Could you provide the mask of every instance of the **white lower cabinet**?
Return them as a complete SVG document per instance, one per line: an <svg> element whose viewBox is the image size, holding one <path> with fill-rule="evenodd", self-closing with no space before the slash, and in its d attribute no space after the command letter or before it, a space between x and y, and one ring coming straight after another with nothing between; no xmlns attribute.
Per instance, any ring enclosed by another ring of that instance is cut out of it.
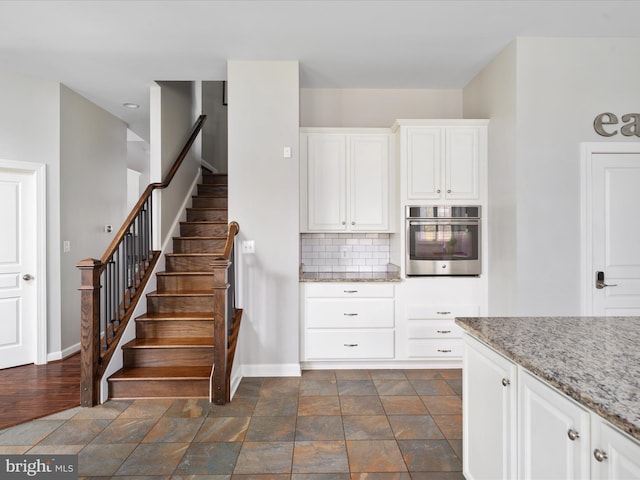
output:
<svg viewBox="0 0 640 480"><path fill-rule="evenodd" d="M540 480L550 479L640 480L640 443L616 428L593 411L589 410L482 343L466 334L464 338L465 351L463 377L463 472L467 480L492 480L505 479Z"/></svg>
<svg viewBox="0 0 640 480"><path fill-rule="evenodd" d="M589 449L590 413L574 401L546 385L525 370L520 370L518 378L518 426L519 434L520 478L533 480L542 479L570 479L581 480L589 477L590 454Z"/></svg>
<svg viewBox="0 0 640 480"><path fill-rule="evenodd" d="M393 359L395 355L394 285L387 283L305 283L303 287L303 310L302 361L378 360Z"/></svg>
<svg viewBox="0 0 640 480"><path fill-rule="evenodd" d="M592 479L603 480L635 480L640 479L640 445L636 442L613 427L607 422L599 418L592 418L592 442L591 451Z"/></svg>
<svg viewBox="0 0 640 480"><path fill-rule="evenodd" d="M437 305L410 304L407 308L408 350L408 358L430 358L447 359L461 361L463 355L462 340L462 329L455 324L455 317L478 316L479 307L471 305L451 305L447 304Z"/></svg>
<svg viewBox="0 0 640 480"><path fill-rule="evenodd" d="M465 335L463 370L463 474L467 480L496 479L514 480L517 476L516 445L516 373L516 365L487 347Z"/></svg>

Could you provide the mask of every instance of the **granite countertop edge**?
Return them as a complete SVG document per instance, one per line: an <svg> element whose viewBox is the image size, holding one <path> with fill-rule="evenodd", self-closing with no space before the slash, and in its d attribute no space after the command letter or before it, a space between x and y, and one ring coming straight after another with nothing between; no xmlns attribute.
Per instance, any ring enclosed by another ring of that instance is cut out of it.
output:
<svg viewBox="0 0 640 480"><path fill-rule="evenodd" d="M392 271L388 272L363 272L359 273L341 272L306 272L300 273L299 280L301 282L381 282L398 282L402 281L399 272Z"/></svg>
<svg viewBox="0 0 640 480"><path fill-rule="evenodd" d="M634 438L640 442L640 423L632 421L624 412L617 411L615 402L606 405L606 399L591 395L583 391L579 385L580 381L571 382L585 373L580 371L573 375L569 373L558 374L558 364L544 366L545 359L543 349L539 356L535 356L516 352L517 347L515 343L510 345L508 340L499 339L491 335L490 317L483 318L467 317L457 317L454 322L462 327L467 333L481 341L552 386L559 390L583 406L594 412ZM548 317L557 320L569 318L589 318L596 321L605 321L594 317ZM598 385L598 389L615 390L611 384ZM535 317L511 317L512 321L525 320L530 320ZM537 345L546 346L550 344L538 340ZM541 329L538 333L543 338L546 332ZM616 379L609 379L615 385Z"/></svg>

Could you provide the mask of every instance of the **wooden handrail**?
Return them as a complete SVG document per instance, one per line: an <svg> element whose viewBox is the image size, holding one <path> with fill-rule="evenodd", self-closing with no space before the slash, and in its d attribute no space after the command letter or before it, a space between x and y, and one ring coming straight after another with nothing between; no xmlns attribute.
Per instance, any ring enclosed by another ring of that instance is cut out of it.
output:
<svg viewBox="0 0 640 480"><path fill-rule="evenodd" d="M134 206L132 210L125 220L122 226L107 248L101 259L102 264L106 264L108 260L113 254L118 246L123 240L126 234L145 203L155 189L163 189L169 186L173 178L183 162L201 130L204 123L207 117L206 115L200 115L196 122L188 139L174 163L162 182L149 184L138 201Z"/></svg>
<svg viewBox="0 0 640 480"><path fill-rule="evenodd" d="M229 222L227 239L225 245L223 258L226 260L229 260L233 246L235 237L239 232L240 228L238 223L235 221Z"/></svg>

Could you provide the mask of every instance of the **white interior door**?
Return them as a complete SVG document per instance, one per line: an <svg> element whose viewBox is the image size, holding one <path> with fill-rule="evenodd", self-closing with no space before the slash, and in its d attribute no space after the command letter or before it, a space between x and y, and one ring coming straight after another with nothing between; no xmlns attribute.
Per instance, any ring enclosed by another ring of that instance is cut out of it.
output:
<svg viewBox="0 0 640 480"><path fill-rule="evenodd" d="M603 148L592 150L588 155L586 168L587 172L586 200L587 245L591 244L591 253L587 247L585 279L587 314L599 316L640 316L640 146L629 144L620 151L611 153Z"/></svg>
<svg viewBox="0 0 640 480"><path fill-rule="evenodd" d="M0 166L0 242L0 368L4 368L36 362L38 349L38 277L37 244L38 238L36 173L28 170L7 169Z"/></svg>

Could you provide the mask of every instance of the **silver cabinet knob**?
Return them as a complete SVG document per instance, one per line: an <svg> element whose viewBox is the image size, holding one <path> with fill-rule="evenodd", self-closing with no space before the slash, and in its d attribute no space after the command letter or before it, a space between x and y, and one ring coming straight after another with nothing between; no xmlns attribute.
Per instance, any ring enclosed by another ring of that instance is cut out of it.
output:
<svg viewBox="0 0 640 480"><path fill-rule="evenodd" d="M451 194L449 193L453 192L449 189L447 191L447 193Z"/></svg>
<svg viewBox="0 0 640 480"><path fill-rule="evenodd" d="M342 225L346 225L346 221L342 221L341 223Z"/></svg>
<svg viewBox="0 0 640 480"><path fill-rule="evenodd" d="M501 383L502 383L503 386L506 387L510 385L510 380L506 378L503 378Z"/></svg>
<svg viewBox="0 0 640 480"><path fill-rule="evenodd" d="M29 281L34 279L34 277L33 276L29 274L24 274L26 275L22 275L24 276L22 277L24 281Z"/></svg>
<svg viewBox="0 0 640 480"><path fill-rule="evenodd" d="M571 441L575 441L576 439L580 438L580 433L573 429L569 429L567 433L568 436Z"/></svg>
<svg viewBox="0 0 640 480"><path fill-rule="evenodd" d="M598 449L595 449L593 453L593 454L595 458L598 462L602 462L608 458L607 454L604 452Z"/></svg>
<svg viewBox="0 0 640 480"><path fill-rule="evenodd" d="M351 225L355 225L356 224L354 220L353 222L352 220Z"/></svg>
<svg viewBox="0 0 640 480"><path fill-rule="evenodd" d="M437 188L436 193L440 194L442 192L440 191L442 190L438 189Z"/></svg>

